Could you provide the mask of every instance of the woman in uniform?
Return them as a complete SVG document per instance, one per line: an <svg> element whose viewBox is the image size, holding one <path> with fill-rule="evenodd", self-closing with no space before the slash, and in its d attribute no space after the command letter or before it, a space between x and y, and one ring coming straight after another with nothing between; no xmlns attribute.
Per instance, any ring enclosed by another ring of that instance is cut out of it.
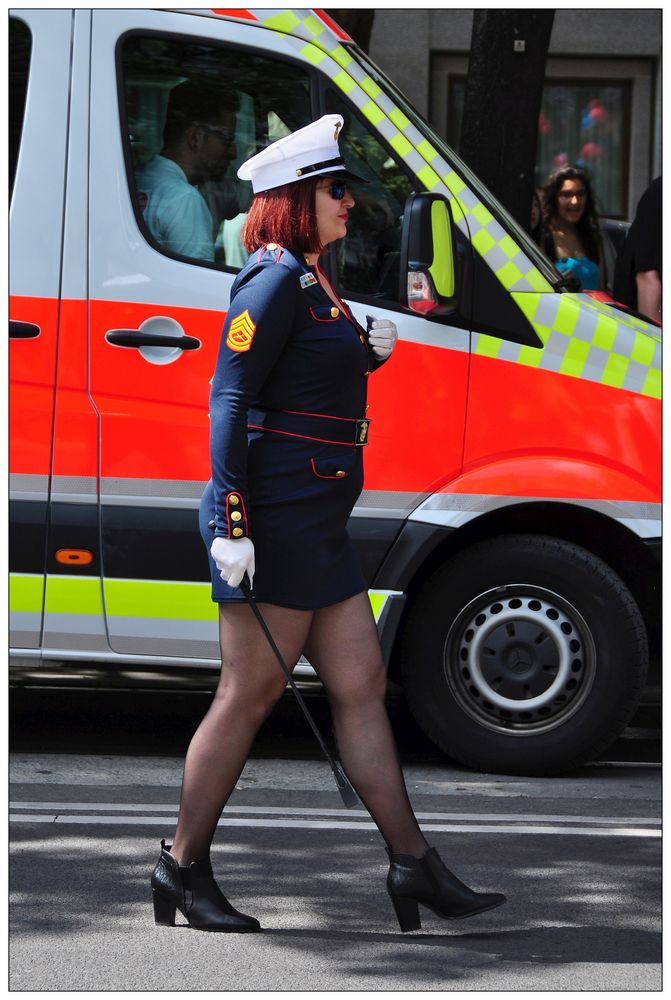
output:
<svg viewBox="0 0 671 1000"><path fill-rule="evenodd" d="M242 236L251 257L234 282L211 392L211 480L201 501L200 524L212 572L212 599L219 604L222 672L214 700L187 750L177 830L171 847L164 844L152 880L156 923L173 924L177 907L194 928L213 931L257 931L259 921L234 909L214 881L208 853L218 820L245 764L254 736L287 684L239 586L245 572L285 662L292 668L304 652L323 683L330 701L338 749L344 769L383 836L391 862L387 886L403 931L419 928L418 901L445 917L467 916L502 904L503 895L473 892L448 871L423 836L409 802L385 707L386 673L364 579L345 526L364 482L362 456L368 433L367 378L391 356L397 336L393 322L376 321L364 332L317 264L324 247L346 235L348 211L355 205L346 183L361 180L347 171L337 146L342 117L329 114L266 148L239 167L238 176L251 180L255 196Z"/></svg>

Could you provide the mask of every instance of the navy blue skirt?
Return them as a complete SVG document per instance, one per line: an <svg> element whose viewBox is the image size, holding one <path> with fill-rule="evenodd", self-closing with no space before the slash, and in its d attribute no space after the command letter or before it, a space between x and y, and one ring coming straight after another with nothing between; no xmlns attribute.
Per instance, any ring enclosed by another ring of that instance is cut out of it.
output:
<svg viewBox="0 0 671 1000"><path fill-rule="evenodd" d="M300 610L312 610L337 603L367 589L356 553L347 532L347 522L363 486L362 448L296 439L270 432L249 435L248 474L250 535L255 547L254 596L260 601ZM207 550L212 582L212 600L217 603L245 601L240 588L231 588L221 578L209 551L214 536L207 523L214 518L214 489L210 480L201 499L199 515L200 532Z"/></svg>

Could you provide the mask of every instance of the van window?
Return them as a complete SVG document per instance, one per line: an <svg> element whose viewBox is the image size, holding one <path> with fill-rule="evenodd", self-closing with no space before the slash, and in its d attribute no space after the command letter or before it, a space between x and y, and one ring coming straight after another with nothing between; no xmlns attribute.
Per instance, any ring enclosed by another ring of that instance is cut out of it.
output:
<svg viewBox="0 0 671 1000"><path fill-rule="evenodd" d="M162 37L130 35L123 41L122 64L126 146L130 188L138 221L148 241L167 255L236 271L248 260L240 239L244 218L253 198L251 184L236 177L238 166L265 145L312 121L309 73L289 63L205 42Z"/></svg>
<svg viewBox="0 0 671 1000"><path fill-rule="evenodd" d="M395 302L399 301L399 275L402 217L407 198L415 186L409 175L390 152L357 117L339 94L329 88L326 93L327 112L342 114L345 123L340 138L340 147L346 163L357 173L368 180L369 184L352 187L352 193L356 203L349 216L347 236L336 247L340 288L343 293Z"/></svg>
<svg viewBox="0 0 671 1000"><path fill-rule="evenodd" d="M9 175L10 197L13 190L22 132L26 101L32 41L30 31L26 24L16 18L10 18L9 27Z"/></svg>

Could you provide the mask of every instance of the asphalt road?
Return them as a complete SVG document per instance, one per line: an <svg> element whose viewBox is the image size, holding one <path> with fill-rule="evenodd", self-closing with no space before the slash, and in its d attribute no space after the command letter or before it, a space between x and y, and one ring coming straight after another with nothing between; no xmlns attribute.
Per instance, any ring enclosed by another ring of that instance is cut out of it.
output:
<svg viewBox="0 0 671 1000"><path fill-rule="evenodd" d="M189 696L112 699L102 691L90 698L51 692L14 697L10 766L11 902L10 988L14 991L234 991L660 990L660 795L659 742L651 709L638 716L627 737L609 750L607 763L590 764L565 777L538 779L479 774L453 764L416 736L402 706L391 705L410 794L427 836L455 872L475 887L506 892L508 905L465 921L443 921L422 908L423 930L401 935L385 890L386 860L380 837L364 810L344 810L327 765L320 761L290 701L284 700L263 731L220 825L212 854L215 873L234 904L262 921L262 935L220 935L154 926L148 881L161 837L171 838L176 817L183 750L203 706ZM321 698L310 699L322 726L329 721Z"/></svg>

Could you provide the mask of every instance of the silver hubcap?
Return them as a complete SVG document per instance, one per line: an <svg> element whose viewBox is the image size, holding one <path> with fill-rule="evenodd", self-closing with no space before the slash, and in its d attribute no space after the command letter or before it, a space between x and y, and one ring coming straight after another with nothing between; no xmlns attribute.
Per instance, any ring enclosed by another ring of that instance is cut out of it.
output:
<svg viewBox="0 0 671 1000"><path fill-rule="evenodd" d="M593 683L596 661L594 642L585 621L575 608L554 592L532 585L517 584L494 589L480 595L463 608L451 627L445 644L444 671L450 689L463 710L480 724L509 735L528 735L548 731L564 723L583 703Z"/></svg>

